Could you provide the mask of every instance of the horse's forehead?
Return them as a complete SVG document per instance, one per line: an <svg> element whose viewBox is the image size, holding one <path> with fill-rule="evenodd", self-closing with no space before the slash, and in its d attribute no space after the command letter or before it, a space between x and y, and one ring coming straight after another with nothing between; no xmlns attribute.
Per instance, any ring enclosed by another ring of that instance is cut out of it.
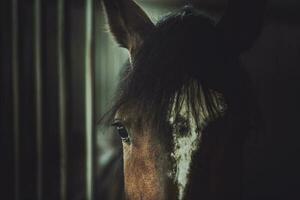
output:
<svg viewBox="0 0 300 200"><path fill-rule="evenodd" d="M196 121L195 117L193 116L191 107L189 103L186 98L184 98L178 112L176 112L175 103L172 107L171 114L169 120L169 122L173 127L176 126L176 122L178 115L183 118L187 123L188 128L189 132L183 135L177 131L180 129L173 128L172 138L173 140L173 151L171 152L171 156L174 162L171 174L170 172L171 177L177 186L178 188L178 199L180 200L184 198L186 186L188 185L190 174L190 169L193 161L192 159L194 154L200 147L201 139L203 130L207 125L211 117L208 112L206 106L201 106L197 109L200 111L196 112L200 115L197 119L201 121ZM222 112L222 109L224 109L224 103L222 99L217 99L220 94L213 92L214 101L217 105L217 112ZM206 102L202 96L202 102Z"/></svg>
<svg viewBox="0 0 300 200"><path fill-rule="evenodd" d="M177 116L179 113L179 117L180 116L187 120L188 119L190 114L189 111L188 105L186 101L187 100L184 100L182 106L180 106L180 109L178 113L176 112L176 108L174 107L176 107L175 103L173 103L170 117L168 121L171 123L169 124L174 124Z"/></svg>
<svg viewBox="0 0 300 200"><path fill-rule="evenodd" d="M181 102L178 109L175 100L171 108L171 110L170 115L168 120L171 125L175 125L178 117L182 118L190 124L188 124L192 129L192 127L196 128L197 123L192 112L192 108L189 101L188 103L188 101L186 96L182 96L180 102L181 100ZM206 106L197 106L197 113L199 113L199 116L200 122L205 121L205 118L208 117L205 113L206 113L205 107ZM206 102L201 98L199 101L203 103Z"/></svg>
<svg viewBox="0 0 300 200"><path fill-rule="evenodd" d="M198 149L200 142L200 133L196 131L197 127L195 120L191 115L188 102L184 99L178 113L176 113L174 104L172 107L171 113L169 121L172 126L176 126L176 120L178 114L189 124L187 124L189 132L184 135L177 133L177 129L173 129L172 137L173 141L173 150L171 153L171 157L173 158L174 162L170 175L174 182L178 188L178 199L181 200L184 196L185 189L188 182L188 177L190 169L190 166L192 162L192 156L194 152Z"/></svg>

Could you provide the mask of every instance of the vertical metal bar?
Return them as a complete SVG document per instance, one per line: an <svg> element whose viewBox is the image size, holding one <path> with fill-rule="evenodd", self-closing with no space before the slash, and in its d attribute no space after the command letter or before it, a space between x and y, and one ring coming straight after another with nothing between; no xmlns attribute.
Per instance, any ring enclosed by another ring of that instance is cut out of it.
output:
<svg viewBox="0 0 300 200"><path fill-rule="evenodd" d="M34 46L35 64L35 83L36 117L36 129L37 151L37 186L37 199L40 200L42 199L42 189L43 191L42 182L42 136L42 82L41 59L41 24L40 20L41 16L41 7L40 0L35 0L34 9L34 28L35 42Z"/></svg>
<svg viewBox="0 0 300 200"><path fill-rule="evenodd" d="M64 22L65 18L64 18L65 0L59 0L58 3L58 67L59 89L59 123L60 145L60 200L66 200L67 176L67 149L66 144L67 146L66 139L66 97L65 68L65 56L64 33L64 26L65 26Z"/></svg>
<svg viewBox="0 0 300 200"><path fill-rule="evenodd" d="M92 87L92 92L93 96L92 101L92 109L93 113L92 114L94 124L92 131L93 131L92 142L93 140L92 147L92 164L93 168L92 175L93 179L92 180L92 198L95 198L95 191L97 191L97 184L95 184L96 179L95 178L95 177L98 161L99 160L95 159L97 156L97 149L98 151L97 144L96 125L96 103L95 105L96 99L96 74L95 76L96 68L96 61L95 57L96 53L95 54L96 46L96 21L97 15L96 11L99 1L93 1L92 14L92 28L93 26L92 35L92 56L91 54L92 60Z"/></svg>
<svg viewBox="0 0 300 200"><path fill-rule="evenodd" d="M13 99L13 123L14 145L14 176L15 174L14 180L15 200L19 200L19 192L20 194L19 185L19 163L19 128L19 75L19 65L18 44L19 40L18 39L19 35L18 34L18 0L12 0L12 77Z"/></svg>
<svg viewBox="0 0 300 200"><path fill-rule="evenodd" d="M92 178L93 172L93 142L92 144L93 138L93 129L94 123L93 114L92 109L93 111L93 87L92 64L92 34L93 36L92 28L93 22L92 24L93 8L92 10L93 0L86 0L86 41L85 46L86 44L85 51L85 106L86 118L85 116L86 121L85 125L86 125L86 200L92 200L93 186L93 182Z"/></svg>

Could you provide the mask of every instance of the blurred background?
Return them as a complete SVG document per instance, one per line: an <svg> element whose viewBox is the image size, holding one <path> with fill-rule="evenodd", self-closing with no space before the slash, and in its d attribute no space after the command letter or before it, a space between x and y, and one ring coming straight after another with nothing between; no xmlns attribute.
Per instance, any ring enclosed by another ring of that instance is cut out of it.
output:
<svg viewBox="0 0 300 200"><path fill-rule="evenodd" d="M97 123L98 119L109 109L117 83L119 71L128 58L126 50L119 48L108 33L100 0L0 0L0 51L0 129L1 167L0 174L1 188L0 199L14 200L55 199L84 199L91 200L102 195L98 193L97 186L103 168L117 152L115 135L107 134ZM245 158L245 199L287 199L298 194L299 184L299 149L300 133L299 126L300 58L300 2L296 0L270 0L266 14L266 19L262 35L250 51L241 56L242 63L251 76L266 124L266 132L259 136L256 147L248 146ZM139 3L154 21L190 1L176 0L140 0ZM217 17L221 15L227 0L194 0L193 3L205 12Z"/></svg>

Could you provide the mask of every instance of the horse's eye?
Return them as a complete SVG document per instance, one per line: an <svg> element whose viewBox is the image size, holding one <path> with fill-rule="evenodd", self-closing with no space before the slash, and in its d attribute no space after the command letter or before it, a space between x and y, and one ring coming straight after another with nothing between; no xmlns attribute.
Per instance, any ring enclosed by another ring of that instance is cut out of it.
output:
<svg viewBox="0 0 300 200"><path fill-rule="evenodd" d="M125 127L123 126L117 126L116 128L118 132L118 133L122 139L127 139L129 136L127 131Z"/></svg>
<svg viewBox="0 0 300 200"><path fill-rule="evenodd" d="M111 125L115 127L117 132L123 141L127 143L130 143L130 140L128 132L126 128L122 123L118 122L115 122Z"/></svg>

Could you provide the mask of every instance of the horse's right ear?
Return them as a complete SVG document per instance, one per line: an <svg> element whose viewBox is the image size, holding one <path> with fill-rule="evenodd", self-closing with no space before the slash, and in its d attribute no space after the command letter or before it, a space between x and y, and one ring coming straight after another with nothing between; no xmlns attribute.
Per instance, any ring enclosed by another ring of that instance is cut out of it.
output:
<svg viewBox="0 0 300 200"><path fill-rule="evenodd" d="M108 20L109 25L111 32L120 46L127 48L132 56L133 56L139 48L143 42L146 36L153 30L155 26L145 12L132 0L103 0L103 2L106 12Z"/></svg>
<svg viewBox="0 0 300 200"><path fill-rule="evenodd" d="M263 23L264 12L266 7L266 0L228 0L227 10L224 16L221 20L218 25L219 30L223 36L225 40L225 45L229 48L235 53L240 53L251 48L255 41L260 35Z"/></svg>

